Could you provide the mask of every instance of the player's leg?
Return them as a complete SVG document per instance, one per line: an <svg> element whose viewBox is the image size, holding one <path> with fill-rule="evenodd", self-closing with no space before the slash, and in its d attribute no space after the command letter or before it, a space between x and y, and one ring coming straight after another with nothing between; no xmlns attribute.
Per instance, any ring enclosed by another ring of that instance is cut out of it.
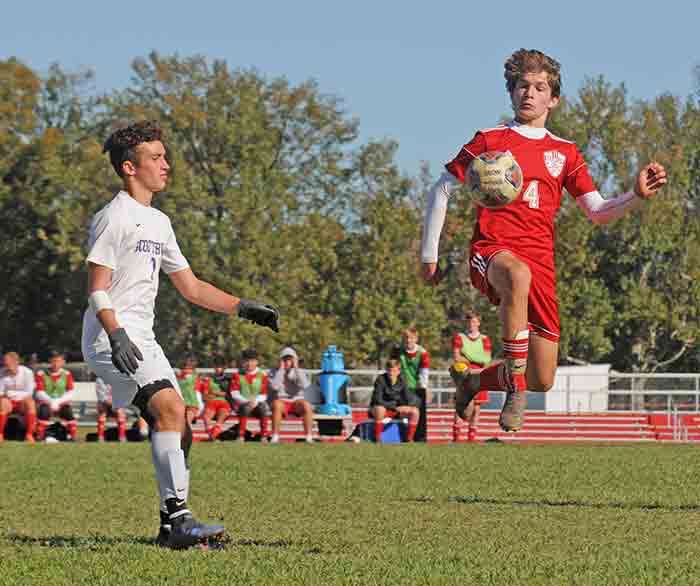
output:
<svg viewBox="0 0 700 586"><path fill-rule="evenodd" d="M293 403L294 414L303 419L303 426L306 443L313 443L313 409L310 403L305 400L298 400Z"/></svg>
<svg viewBox="0 0 700 586"><path fill-rule="evenodd" d="M46 402L40 402L37 407L37 414L38 418L37 427L37 434L39 441L43 441L45 439L46 431L51 422L52 412L51 405Z"/></svg>
<svg viewBox="0 0 700 586"><path fill-rule="evenodd" d="M216 426L209 425L211 422L215 415L215 413L209 401L206 404L201 418L204 425L205 431L208 435L210 441L214 441L215 437L212 436L216 433Z"/></svg>
<svg viewBox="0 0 700 586"><path fill-rule="evenodd" d="M245 438L247 430L248 419L254 407L254 403L250 402L243 402L238 405L239 428L238 437L238 441L242 443L245 442Z"/></svg>
<svg viewBox="0 0 700 586"><path fill-rule="evenodd" d="M72 408L69 403L64 403L59 408L58 415L67 430L70 441L77 441L77 421L74 416Z"/></svg>
<svg viewBox="0 0 700 586"><path fill-rule="evenodd" d="M384 430L384 419L386 416L387 411L385 407L381 405L375 405L370 408L369 413L374 421L374 434L376 443L381 443L381 437Z"/></svg>
<svg viewBox="0 0 700 586"><path fill-rule="evenodd" d="M194 519L187 506L187 498L189 490L189 470L186 459L192 443L192 432L185 418L185 405L180 394L176 378L161 348L156 344L141 344L140 348L144 358L134 376L125 376L112 365L110 353L106 352L87 358L90 369L107 383L112 385L113 408L121 408L132 403L137 407L151 428L151 450L153 464L161 498L161 529L159 535L159 543L175 548L189 547L223 533L223 527L203 525Z"/></svg>
<svg viewBox="0 0 700 586"><path fill-rule="evenodd" d="M260 437L261 441L266 441L268 437L268 425L271 415L271 411L270 404L266 401L257 404L254 411L254 415L259 419L260 425Z"/></svg>
<svg viewBox="0 0 700 586"><path fill-rule="evenodd" d="M108 404L103 401L98 401L96 408L97 412L97 442L105 442L105 431L107 416L109 411Z"/></svg>
<svg viewBox="0 0 700 586"><path fill-rule="evenodd" d="M117 421L118 435L118 442L126 442L126 431L127 419L125 409L121 408L116 410L111 407L110 406L110 410L114 416L115 415Z"/></svg>
<svg viewBox="0 0 700 586"><path fill-rule="evenodd" d="M4 442L4 435L6 423L12 408L11 402L8 398L3 396L4 397L0 397L0 442Z"/></svg>
<svg viewBox="0 0 700 586"><path fill-rule="evenodd" d="M272 433L270 441L272 443L279 443L281 426L282 420L286 414L286 406L284 401L280 399L277 399L272 402Z"/></svg>
<svg viewBox="0 0 700 586"><path fill-rule="evenodd" d="M420 414L420 411L418 407L410 405L403 405L396 408L400 417L409 419L408 420L407 442L413 442L414 440Z"/></svg>
<svg viewBox="0 0 700 586"><path fill-rule="evenodd" d="M532 391L545 392L551 389L554 383L558 358L559 345L557 341L550 340L533 332L530 338L530 344L526 374L528 390Z"/></svg>
<svg viewBox="0 0 700 586"><path fill-rule="evenodd" d="M478 423L481 407L481 403L476 397L473 403L473 407L472 412L468 418L469 424L467 439L468 442L475 442L476 438Z"/></svg>
<svg viewBox="0 0 700 586"><path fill-rule="evenodd" d="M37 416L36 407L36 403L32 397L27 397L21 401L21 408L23 413L25 425L25 441L29 443L34 443L34 437L36 429Z"/></svg>

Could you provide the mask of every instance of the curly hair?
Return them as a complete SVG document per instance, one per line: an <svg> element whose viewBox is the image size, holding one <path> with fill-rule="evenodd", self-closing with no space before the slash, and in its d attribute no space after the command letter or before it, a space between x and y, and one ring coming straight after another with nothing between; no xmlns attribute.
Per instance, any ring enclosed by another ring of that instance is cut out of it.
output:
<svg viewBox="0 0 700 586"><path fill-rule="evenodd" d="M125 161L130 161L137 165L138 159L136 150L139 145L145 142L161 141L162 131L153 121L140 121L125 127L117 130L110 135L105 142L103 148L103 153L109 153L110 161L114 169L118 176L123 178L124 175L122 166Z"/></svg>
<svg viewBox="0 0 700 586"><path fill-rule="evenodd" d="M538 73L543 71L548 74L548 81L553 97L559 97L561 90L561 83L560 64L556 60L537 50L529 50L521 48L513 53L504 63L504 75L506 82L506 87L509 94L514 90L519 80L527 73Z"/></svg>

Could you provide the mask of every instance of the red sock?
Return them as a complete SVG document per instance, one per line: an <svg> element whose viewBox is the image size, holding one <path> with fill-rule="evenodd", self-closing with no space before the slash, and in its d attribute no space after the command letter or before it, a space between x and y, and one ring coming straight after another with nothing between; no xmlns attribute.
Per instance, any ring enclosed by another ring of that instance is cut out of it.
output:
<svg viewBox="0 0 700 586"><path fill-rule="evenodd" d="M453 442L456 443L459 441L460 430L461 426L460 419L456 416L455 419L453 423Z"/></svg>
<svg viewBox="0 0 700 586"><path fill-rule="evenodd" d="M409 442L413 442L417 427L417 422L411 421L409 421L408 426L407 437L407 441Z"/></svg>
<svg viewBox="0 0 700 586"><path fill-rule="evenodd" d="M98 418L97 423L97 438L103 440L105 436L105 431L106 417L100 417Z"/></svg>
<svg viewBox="0 0 700 586"><path fill-rule="evenodd" d="M4 414L3 414L1 415L0 416L0 437L4 439L4 431L8 416Z"/></svg>
<svg viewBox="0 0 700 586"><path fill-rule="evenodd" d="M379 420L375 420L374 426L375 432L375 442L380 443L381 441L381 436L384 430L384 426L383 421Z"/></svg>
<svg viewBox="0 0 700 586"><path fill-rule="evenodd" d="M118 427L118 437L119 441L125 441L126 439L126 418L122 417L118 417L117 421Z"/></svg>
<svg viewBox="0 0 700 586"><path fill-rule="evenodd" d="M25 437L29 438L33 438L35 430L36 424L36 413L27 413L25 416L25 422L26 428Z"/></svg>
<svg viewBox="0 0 700 586"><path fill-rule="evenodd" d="M38 427L37 425L39 441L40 440L44 440L45 436L46 430L50 422L45 420L38 420Z"/></svg>
<svg viewBox="0 0 700 586"><path fill-rule="evenodd" d="M265 417L261 417L263 418L260 418L260 429L261 437L267 437L268 433L268 430L269 418Z"/></svg>
<svg viewBox="0 0 700 586"><path fill-rule="evenodd" d="M66 425L67 427L69 437L73 440L76 440L77 434L77 421L73 420L69 421L68 421Z"/></svg>
<svg viewBox="0 0 700 586"><path fill-rule="evenodd" d="M239 437L244 437L247 430L247 417L239 417Z"/></svg>
<svg viewBox="0 0 700 586"><path fill-rule="evenodd" d="M476 427L470 425L468 432L467 439L468 442L472 442L476 441Z"/></svg>
<svg viewBox="0 0 700 586"><path fill-rule="evenodd" d="M485 368L480 374L480 385L483 390L522 391L526 390L525 370L527 363L529 336L528 330L523 330L512 339L503 339L504 362Z"/></svg>
<svg viewBox="0 0 700 586"><path fill-rule="evenodd" d="M221 431L221 427L217 424L211 429L210 435L210 439L214 440L220 435Z"/></svg>

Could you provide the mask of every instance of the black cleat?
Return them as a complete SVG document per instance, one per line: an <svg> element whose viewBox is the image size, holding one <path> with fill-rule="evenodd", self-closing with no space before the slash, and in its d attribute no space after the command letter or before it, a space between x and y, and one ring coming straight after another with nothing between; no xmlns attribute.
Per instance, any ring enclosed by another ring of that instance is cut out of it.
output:
<svg viewBox="0 0 700 586"><path fill-rule="evenodd" d="M168 526L161 525L158 534L156 538L156 545L160 547L169 547L169 541L171 532L171 528L168 524Z"/></svg>
<svg viewBox="0 0 700 586"><path fill-rule="evenodd" d="M172 525L172 529L168 538L167 547L174 549L185 549L200 545L207 546L209 541L219 537L224 534L224 527L220 525L208 525L195 520L191 514L187 513L171 521Z"/></svg>

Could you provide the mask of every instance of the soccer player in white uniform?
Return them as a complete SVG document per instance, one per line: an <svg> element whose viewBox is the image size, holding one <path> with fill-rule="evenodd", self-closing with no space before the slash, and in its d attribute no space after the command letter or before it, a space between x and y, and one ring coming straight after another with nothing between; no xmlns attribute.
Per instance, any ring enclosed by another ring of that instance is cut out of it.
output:
<svg viewBox="0 0 700 586"><path fill-rule="evenodd" d="M166 187L169 168L160 129L151 122L140 122L114 132L105 142L104 151L108 153L113 167L123 181L124 189L94 216L89 233L88 271L89 305L83 319L82 350L90 369L112 387L114 409L134 404L152 427L152 458L161 499L161 526L157 543L174 548L190 547L223 533L224 527L217 525L205 525L195 520L187 507L189 484L188 452L192 441L192 432L185 418L185 408L175 375L153 332L154 308L161 268L167 274L181 295L191 302L217 312L232 314L278 331L278 312L274 307L235 297L196 277L180 250L169 219L164 213L151 207L152 196Z"/></svg>

